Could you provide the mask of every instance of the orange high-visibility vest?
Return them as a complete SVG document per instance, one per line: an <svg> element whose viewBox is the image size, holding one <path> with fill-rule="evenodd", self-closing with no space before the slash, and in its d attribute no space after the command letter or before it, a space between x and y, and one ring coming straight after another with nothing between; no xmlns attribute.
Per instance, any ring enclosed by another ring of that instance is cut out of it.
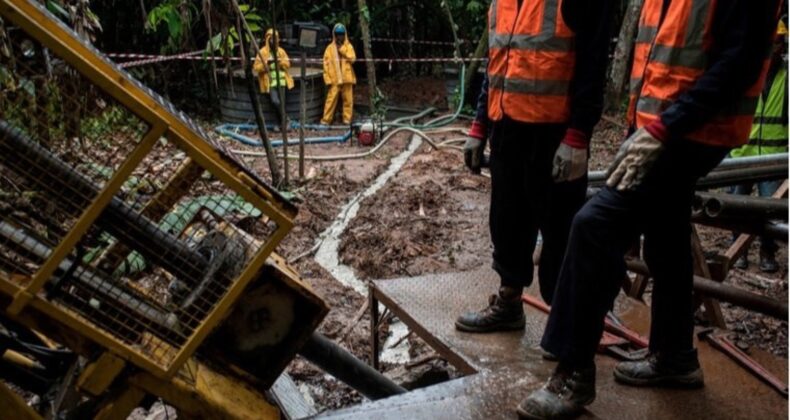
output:
<svg viewBox="0 0 790 420"><path fill-rule="evenodd" d="M565 123L569 117L569 88L574 72L575 57L573 32L564 22L561 11L562 0L522 0L520 11L516 0L493 0L489 10L489 56L488 73L489 81L488 104L488 115L491 120L501 120L505 115L517 121L532 123Z"/></svg>
<svg viewBox="0 0 790 420"><path fill-rule="evenodd" d="M631 76L631 87L628 120L634 127L640 128L653 122L680 96L694 85L708 67L708 53L715 42L712 38L711 29L716 4L715 0L671 0L662 18L663 0L645 0L641 14L637 38L635 43L634 58ZM735 104L721 111L701 127L684 136L689 140L713 146L737 147L747 142L760 92L764 83L768 67L767 56L762 75L743 95Z"/></svg>

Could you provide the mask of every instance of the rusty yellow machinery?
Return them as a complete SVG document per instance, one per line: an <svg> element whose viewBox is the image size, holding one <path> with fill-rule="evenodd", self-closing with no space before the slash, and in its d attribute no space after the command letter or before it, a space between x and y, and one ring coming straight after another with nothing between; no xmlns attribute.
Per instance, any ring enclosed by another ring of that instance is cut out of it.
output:
<svg viewBox="0 0 790 420"><path fill-rule="evenodd" d="M98 53L82 37L61 23L35 0L0 0L0 311L0 404L9 418L123 418L147 398L158 397L177 408L184 418L277 418L280 410L267 399L265 392L297 353L374 399L404 391L314 331L329 308L274 251L291 228L297 209L219 144L212 141L195 122ZM10 385L41 396L36 410L30 407Z"/></svg>

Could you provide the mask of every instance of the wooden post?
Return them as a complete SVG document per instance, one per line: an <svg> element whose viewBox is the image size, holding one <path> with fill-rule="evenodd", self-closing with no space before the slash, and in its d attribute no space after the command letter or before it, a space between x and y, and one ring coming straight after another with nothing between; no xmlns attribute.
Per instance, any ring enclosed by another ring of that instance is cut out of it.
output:
<svg viewBox="0 0 790 420"><path fill-rule="evenodd" d="M703 251L696 227L692 224L692 249L694 272L695 275L719 282L724 279L716 279L712 278L710 270ZM705 313L712 325L721 328L726 328L726 324L718 300L710 297L702 296L701 299L705 309Z"/></svg>
<svg viewBox="0 0 790 420"><path fill-rule="evenodd" d="M252 32L247 25L245 20L236 0L232 0L233 5L237 16L237 32L239 36L242 65L244 69L246 78L248 91L252 104L262 143L263 143L272 178L272 183L276 189L279 185L281 180L278 166L273 149L269 140L259 96L258 91L258 85L253 77L252 68L253 60L248 59L248 50L250 43L256 51L260 56L260 50ZM249 37L249 43L246 42L245 32Z"/></svg>
<svg viewBox="0 0 790 420"><path fill-rule="evenodd" d="M415 38L416 28L415 8L412 2L409 2L406 7L406 30L408 43L407 44L407 58L411 59L414 58L414 44L413 42ZM409 77L417 77L417 63L410 61L406 64L406 72Z"/></svg>
<svg viewBox="0 0 790 420"><path fill-rule="evenodd" d="M368 293L370 316L371 344L370 355L371 365L375 370L379 371L379 353L380 349L379 332L379 325L378 321L379 319L378 300L376 299L374 287L371 282L369 285Z"/></svg>
<svg viewBox="0 0 790 420"><path fill-rule="evenodd" d="M304 127L306 123L306 54L304 50L301 53L301 69L300 76L301 74L300 95L300 116L299 139L299 175L300 179L304 179L304 166L305 138Z"/></svg>
<svg viewBox="0 0 790 420"><path fill-rule="evenodd" d="M359 17L360 25L363 41L363 49L366 60L366 64L371 114L376 114L378 106L378 91L376 81L376 75L375 64L372 60L373 57L372 52L370 31L369 26L370 12L368 8L366 0L358 0Z"/></svg>
<svg viewBox="0 0 790 420"><path fill-rule="evenodd" d="M289 158L288 135L288 119L286 111L286 87L279 83L281 79L280 73L279 50L279 36L274 36L275 46L272 54L275 64L275 76L278 81L278 89L280 100L280 123L284 163L284 185L287 189L290 183ZM276 10L274 6L274 1L270 1L271 11L272 27L276 34L276 28L277 24L276 17Z"/></svg>
<svg viewBox="0 0 790 420"><path fill-rule="evenodd" d="M448 1L444 0L440 0L442 6L446 14L453 38L454 42L454 58L461 58L460 41L457 35L457 31L456 27L450 6Z"/></svg>

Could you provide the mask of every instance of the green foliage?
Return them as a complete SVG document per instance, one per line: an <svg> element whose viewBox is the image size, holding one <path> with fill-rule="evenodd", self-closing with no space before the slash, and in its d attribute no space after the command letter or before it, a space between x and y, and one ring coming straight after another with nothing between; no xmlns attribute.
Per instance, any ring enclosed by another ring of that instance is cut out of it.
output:
<svg viewBox="0 0 790 420"><path fill-rule="evenodd" d="M473 14L486 13L487 8L485 4L481 2L472 0L472 1L467 2L466 6L465 8L468 13Z"/></svg>
<svg viewBox="0 0 790 420"><path fill-rule="evenodd" d="M106 109L96 117L86 118L81 121L80 133L84 136L91 139L108 138L121 126L135 126L135 118L127 112L124 108L113 106Z"/></svg>
<svg viewBox="0 0 790 420"><path fill-rule="evenodd" d="M81 36L91 42L95 41L96 34L102 31L100 19L93 11L90 7L89 0L45 0L45 7L52 13L70 26Z"/></svg>
<svg viewBox="0 0 790 420"><path fill-rule="evenodd" d="M66 21L69 19L69 14L67 10L61 5L59 1L51 0L46 0L46 6L47 10L52 13L56 16Z"/></svg>
<svg viewBox="0 0 790 420"><path fill-rule="evenodd" d="M148 14L146 25L146 31L151 32L158 32L163 26L167 31L167 44L160 49L164 52L167 51L173 52L178 51L185 42L189 34L193 19L200 13L194 3L181 0L167 0L152 9Z"/></svg>
<svg viewBox="0 0 790 420"><path fill-rule="evenodd" d="M365 21L370 22L370 12L367 6L366 6L359 10L362 16Z"/></svg>
<svg viewBox="0 0 790 420"><path fill-rule="evenodd" d="M239 36L236 26L229 27L226 33L221 32L216 34L207 41L204 56L210 55L212 51L222 56L224 56L232 54L239 42ZM251 32L255 34L263 32L262 28L268 25L268 21L261 16L255 8L245 4L240 4L239 8Z"/></svg>
<svg viewBox="0 0 790 420"><path fill-rule="evenodd" d="M237 195L211 195L197 197L182 204L166 215L160 224L160 229L173 234L180 234L201 208L206 208L220 217L226 217L235 214L255 218L260 217L262 213L251 204L244 201L242 197ZM147 267L147 263L142 255L135 251L129 254L113 275L115 278L125 274L132 274L144 271ZM108 235L103 234L100 238L100 245L89 250L83 258L84 263L89 264L115 241Z"/></svg>
<svg viewBox="0 0 790 420"><path fill-rule="evenodd" d="M374 120L384 120L387 110L385 106L386 101L386 97L381 90L377 87L372 99L373 103L372 110L372 116Z"/></svg>

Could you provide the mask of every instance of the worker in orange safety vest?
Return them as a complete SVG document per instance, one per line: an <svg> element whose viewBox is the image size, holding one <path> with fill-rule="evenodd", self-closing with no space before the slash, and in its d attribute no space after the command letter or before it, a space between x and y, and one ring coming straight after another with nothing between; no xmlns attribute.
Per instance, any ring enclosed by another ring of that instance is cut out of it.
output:
<svg viewBox="0 0 790 420"><path fill-rule="evenodd" d="M690 214L696 181L720 163L730 150L748 142L755 110L768 67L768 57L778 17L779 0L644 0L633 57L628 120L632 130L609 168L607 186L589 200L574 218L551 311L541 344L544 349L556 355L560 361L547 383L527 397L517 408L523 418L565 418L581 413L595 398L595 355L604 327L604 322L626 274L624 254L643 236L644 257L653 278L649 354L644 360L619 363L614 370L615 380L629 386L703 387L704 379L693 343L694 321L693 279Z"/></svg>
<svg viewBox="0 0 790 420"><path fill-rule="evenodd" d="M486 78L478 101L477 115L469 131L465 149L465 163L472 171L479 172L483 162L483 151L490 143L491 198L489 224L493 248L493 267L500 277L498 293L492 295L484 309L461 314L454 324L458 330L479 333L524 329L526 316L520 298L524 288L532 284L534 272L532 256L540 235L542 242L538 274L541 295L547 303L551 303L573 216L583 204L586 196L589 141L594 127L601 116L608 51L611 43L613 0L494 0L489 9L489 59Z"/></svg>

